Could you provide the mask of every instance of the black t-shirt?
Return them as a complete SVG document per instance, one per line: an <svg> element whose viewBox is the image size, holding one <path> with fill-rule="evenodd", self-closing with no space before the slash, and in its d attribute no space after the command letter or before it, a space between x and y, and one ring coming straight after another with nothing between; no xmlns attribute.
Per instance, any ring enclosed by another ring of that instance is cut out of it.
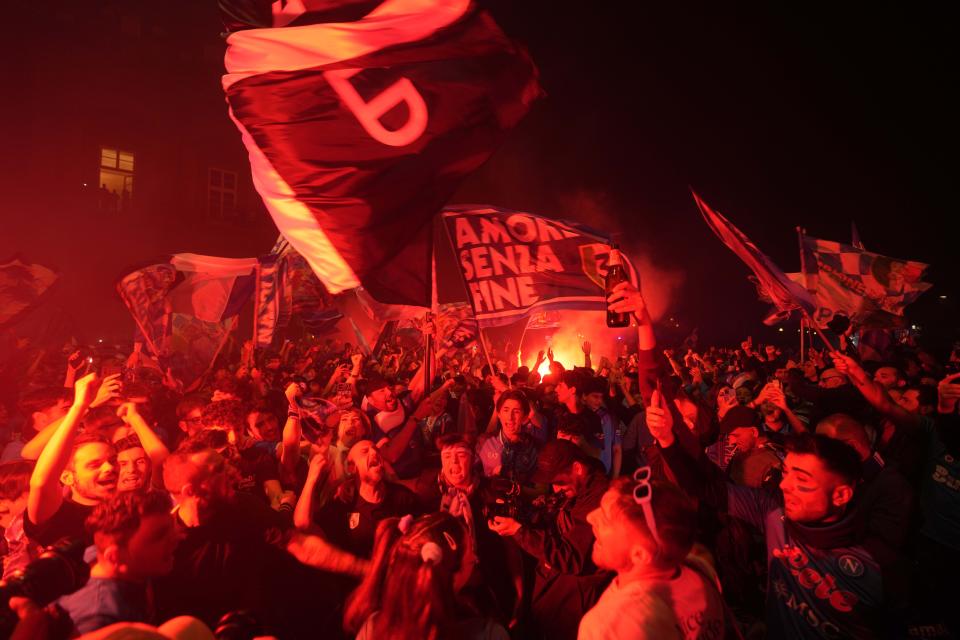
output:
<svg viewBox="0 0 960 640"><path fill-rule="evenodd" d="M251 611L267 631L280 637L311 637L310 628L332 629L334 638L342 617L342 596L349 592L354 582L304 566L283 549L285 519L253 496L238 493L235 503L220 505L202 526L186 527L178 518L177 529L183 537L175 552L174 570L169 575L154 581L158 619L165 620L181 615L193 615L214 628L220 617L231 611L244 610ZM316 602L324 602L324 607L317 607Z"/></svg>
<svg viewBox="0 0 960 640"><path fill-rule="evenodd" d="M65 497L59 508L50 519L40 525L35 525L25 513L24 518L24 531L29 538L44 546L52 545L63 537L80 538L88 545L93 543L92 537L85 528L85 520L91 513L94 507L79 504Z"/></svg>
<svg viewBox="0 0 960 640"><path fill-rule="evenodd" d="M392 517L402 517L408 514L416 516L421 512L421 507L414 493L402 485L386 482L383 499L378 503L371 503L362 498L358 489L351 503L346 503L339 499L333 499L321 508L314 521L320 525L332 543L359 556L367 557L371 556L377 523L381 520Z"/></svg>
<svg viewBox="0 0 960 640"><path fill-rule="evenodd" d="M275 455L263 446L255 445L239 452L239 458L233 460L241 476L237 487L238 491L255 495L261 498L265 498L264 483L269 480L279 480L279 464Z"/></svg>

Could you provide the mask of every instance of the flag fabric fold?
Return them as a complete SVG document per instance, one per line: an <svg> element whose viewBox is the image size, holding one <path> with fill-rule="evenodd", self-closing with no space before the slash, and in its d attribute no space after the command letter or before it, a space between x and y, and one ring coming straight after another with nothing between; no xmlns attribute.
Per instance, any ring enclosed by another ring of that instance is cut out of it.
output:
<svg viewBox="0 0 960 640"><path fill-rule="evenodd" d="M257 287L255 299L255 339L257 348L269 348L273 343L277 330L289 327L294 317L298 318L301 326L312 333L321 334L331 331L344 315L331 306L331 298L304 258L281 235L270 254L260 257L257 272Z"/></svg>
<svg viewBox="0 0 960 640"><path fill-rule="evenodd" d="M243 11L238 2L223 1L230 10L227 23L238 29L228 35L223 84L231 114L250 156L254 183L281 233L305 260L331 295L362 285L379 302L427 307L430 303L432 220L464 177L483 164L541 93L535 68L527 56L503 34L489 16L467 0L387 0L377 3L351 2L340 11L305 8L304 3L274 3L272 15Z"/></svg>
<svg viewBox="0 0 960 640"><path fill-rule="evenodd" d="M770 301L776 309L775 313L769 315L764 322L774 322L779 318L784 318L792 311L798 309L808 316L816 310L816 304L811 295L803 286L793 281L768 257L764 254L736 227L723 216L709 207L697 194L693 192L693 197L707 224L722 242L730 249L750 268L754 275L754 283L757 287L762 299Z"/></svg>
<svg viewBox="0 0 960 640"><path fill-rule="evenodd" d="M44 295L57 280L59 276L53 269L37 264L33 264L18 256L14 257L0 264L0 327L12 323L14 319L34 307L43 299Z"/></svg>

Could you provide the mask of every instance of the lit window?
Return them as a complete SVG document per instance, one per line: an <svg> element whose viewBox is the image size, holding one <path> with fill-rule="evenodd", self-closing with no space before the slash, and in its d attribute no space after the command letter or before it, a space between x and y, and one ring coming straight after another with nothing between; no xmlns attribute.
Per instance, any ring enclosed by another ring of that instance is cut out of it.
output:
<svg viewBox="0 0 960 640"><path fill-rule="evenodd" d="M101 151L101 166L104 167L116 168L118 155L117 150L102 148Z"/></svg>
<svg viewBox="0 0 960 640"><path fill-rule="evenodd" d="M134 158L132 153L124 152L120 151L119 154L119 160L118 169L125 171L133 172L134 168Z"/></svg>
<svg viewBox="0 0 960 640"><path fill-rule="evenodd" d="M134 173L134 156L132 152L111 148L100 148L99 188L99 209L110 212L126 212L130 210L132 205Z"/></svg>

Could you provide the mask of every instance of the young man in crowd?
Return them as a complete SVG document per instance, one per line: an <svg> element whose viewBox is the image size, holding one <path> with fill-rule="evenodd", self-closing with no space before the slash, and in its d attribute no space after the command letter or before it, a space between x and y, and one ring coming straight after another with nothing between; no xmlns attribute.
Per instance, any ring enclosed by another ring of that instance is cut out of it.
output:
<svg viewBox="0 0 960 640"><path fill-rule="evenodd" d="M19 436L14 438L4 447L0 462L13 461L24 457L22 453L26 444L45 428L59 420L65 415L70 405L69 391L61 387L47 387L24 393L16 404L20 412L27 420L27 425L21 428ZM32 455L28 455L29 459L36 459L42 444Z"/></svg>
<svg viewBox="0 0 960 640"><path fill-rule="evenodd" d="M193 615L213 628L224 614L245 609L267 628L275 629L278 637L308 637L320 629L338 629L336 609L350 586L332 573L320 572L301 563L297 558L310 559L310 564L339 573L358 575L365 566L357 558L333 548L316 537L291 534L288 521L258 498L237 491L238 474L223 456L210 448L193 452L177 451L165 462L163 473L165 487L174 500L175 523L181 539L175 551L173 572L156 582L155 594L159 619L164 620L177 615Z"/></svg>
<svg viewBox="0 0 960 640"><path fill-rule="evenodd" d="M599 568L616 572L616 576L592 609L583 616L579 627L578 640L629 638L633 640L656 640L662 638L683 638L691 640L723 638L725 621L724 608L715 573L707 562L691 554L697 530L695 503L673 484L644 478L638 481L620 478L603 495L600 505L586 516L596 538L592 553L593 561Z"/></svg>
<svg viewBox="0 0 960 640"><path fill-rule="evenodd" d="M29 482L33 471L34 463L26 460L17 460L0 464L0 529L3 537L0 541L0 556L3 562L3 579L13 571L24 568L35 557L38 545L28 540L23 530L24 512L29 492Z"/></svg>
<svg viewBox="0 0 960 640"><path fill-rule="evenodd" d="M348 477L339 487L336 496L321 507L312 520L321 528L332 543L358 556L367 557L371 554L376 526L379 521L389 517L401 517L407 514L419 514L421 510L417 496L404 485L386 480L384 457L372 441L364 440L354 445L347 457ZM308 493L305 488L302 499L309 499L315 492ZM306 511L313 513L313 508Z"/></svg>
<svg viewBox="0 0 960 640"><path fill-rule="evenodd" d="M803 434L788 441L779 492L734 485L708 473L676 443L672 416L655 393L647 412L647 423L680 486L707 502L758 528L766 536L768 576L766 612L767 633L772 637L809 638L836 637L875 637L884 629L883 590L880 566L864 546L857 516L852 507L862 472L861 459L850 445L819 435Z"/></svg>
<svg viewBox="0 0 960 640"><path fill-rule="evenodd" d="M530 620L531 626L526 637L559 640L575 637L580 618L595 603L610 577L600 572L590 559L594 536L586 515L597 508L608 484L602 465L573 443L565 440L554 440L547 443L540 453L533 482L550 485L561 504L556 508L544 508L539 523L524 524L513 518L495 515L487 524L498 535L511 537L520 548L537 562L532 593Z"/></svg>
<svg viewBox="0 0 960 640"><path fill-rule="evenodd" d="M255 446L256 441L247 434L246 413L244 406L239 400L230 398L211 402L202 409L203 429L179 445L194 450L211 447L216 449L228 457L240 474L238 490L260 497L268 504L276 506L280 502L283 492L280 480L280 471L276 456L264 448Z"/></svg>
<svg viewBox="0 0 960 640"><path fill-rule="evenodd" d="M595 376L586 379L581 392L581 400L584 407L597 416L600 423L600 429L591 440L590 444L600 452L600 459L611 478L615 478L619 476L622 463L622 432L620 420L615 415L608 411L604 403L609 390L609 385L606 378Z"/></svg>
<svg viewBox="0 0 960 640"><path fill-rule="evenodd" d="M517 548L486 526L484 514L503 498L493 487L493 481L480 473L474 450L469 441L460 434L450 434L440 438L438 442L442 467L438 479L439 500L430 504L460 519L473 539L478 560L477 570L469 584L470 590L483 613L499 620L506 625L518 618L522 592L522 562Z"/></svg>
<svg viewBox="0 0 960 640"><path fill-rule="evenodd" d="M413 393L406 393L400 396L396 394L393 381L382 377L376 376L368 379L366 387L366 409L371 425L373 441L391 465L398 478L407 481L409 486L415 487L422 471L423 445L418 426L417 421L426 417L426 407L423 413L412 420L414 409Z"/></svg>
<svg viewBox="0 0 960 640"><path fill-rule="evenodd" d="M159 622L151 619L149 581L168 574L173 569L174 553L178 541L171 513L172 501L166 492L134 492L127 491L97 505L85 523L96 547L97 557L91 568L89 581L80 590L59 599L59 604L69 615L78 634L89 633L118 622Z"/></svg>
<svg viewBox="0 0 960 640"><path fill-rule="evenodd" d="M118 491L131 491L144 490L153 486L162 487L159 476L154 477L152 469L161 469L164 461L170 453L166 446L140 414L136 404L132 402L125 402L118 407L116 414L123 422L127 429L115 434L114 445L117 452L118 474ZM116 438L120 433L126 433L122 438Z"/></svg>
<svg viewBox="0 0 960 640"><path fill-rule="evenodd" d="M31 477L23 529L28 537L43 545L49 545L66 536L89 539L83 523L97 504L113 497L117 488L117 473L116 452L112 444L99 436L83 434L78 436L80 422L93 400L98 382L95 374L89 374L76 381L74 401L41 452ZM64 486L69 493L65 497Z"/></svg>
<svg viewBox="0 0 960 640"><path fill-rule="evenodd" d="M534 426L528 419L531 408L526 394L518 390L507 390L500 393L496 403L496 417L500 426L498 431L482 440L477 448L478 456L486 476L499 476L523 484L529 484L531 475L535 471L538 452L540 445L534 434L536 430Z"/></svg>

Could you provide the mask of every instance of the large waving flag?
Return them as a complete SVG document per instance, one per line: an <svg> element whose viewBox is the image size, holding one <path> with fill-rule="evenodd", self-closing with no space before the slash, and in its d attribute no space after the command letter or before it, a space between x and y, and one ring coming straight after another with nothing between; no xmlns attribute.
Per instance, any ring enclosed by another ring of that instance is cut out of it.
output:
<svg viewBox="0 0 960 640"><path fill-rule="evenodd" d="M432 220L464 177L481 165L541 93L533 64L471 0L393 0L344 2L219 0L228 30L223 83L231 114L249 154L256 187L281 233L307 262L331 295L360 285L382 303L430 306Z"/></svg>
<svg viewBox="0 0 960 640"><path fill-rule="evenodd" d="M696 203L709 227L753 272L755 277L753 281L764 300L771 302L782 316L788 315L793 310L799 309L808 316L816 310L816 305L810 293L801 285L793 281L768 257L759 250L742 232L719 213L711 209L697 194L692 193Z"/></svg>
<svg viewBox="0 0 960 640"><path fill-rule="evenodd" d="M56 272L44 266L28 262L18 256L16 256L0 264L0 328L37 304L58 278Z"/></svg>
<svg viewBox="0 0 960 640"><path fill-rule="evenodd" d="M170 367L177 378L189 389L198 385L214 361L237 322L237 316L245 303L253 296L256 284L257 258L234 259L183 253L171 255L167 261L136 270L123 277L117 285L118 292L134 319L149 348L164 368Z"/></svg>
<svg viewBox="0 0 960 640"><path fill-rule="evenodd" d="M577 223L483 205L460 205L444 208L442 218L455 253L475 316L481 328L507 325L542 311L567 309L604 310L606 306L604 287L610 238ZM624 264L631 282L637 284L637 273L625 255Z"/></svg>
<svg viewBox="0 0 960 640"><path fill-rule="evenodd" d="M816 297L817 309L814 317L819 326L825 326L836 313L841 313L857 323L873 326L893 326L899 323L905 308L933 285L921 281L928 264L886 257L854 246L803 235L804 273L797 276Z"/></svg>

